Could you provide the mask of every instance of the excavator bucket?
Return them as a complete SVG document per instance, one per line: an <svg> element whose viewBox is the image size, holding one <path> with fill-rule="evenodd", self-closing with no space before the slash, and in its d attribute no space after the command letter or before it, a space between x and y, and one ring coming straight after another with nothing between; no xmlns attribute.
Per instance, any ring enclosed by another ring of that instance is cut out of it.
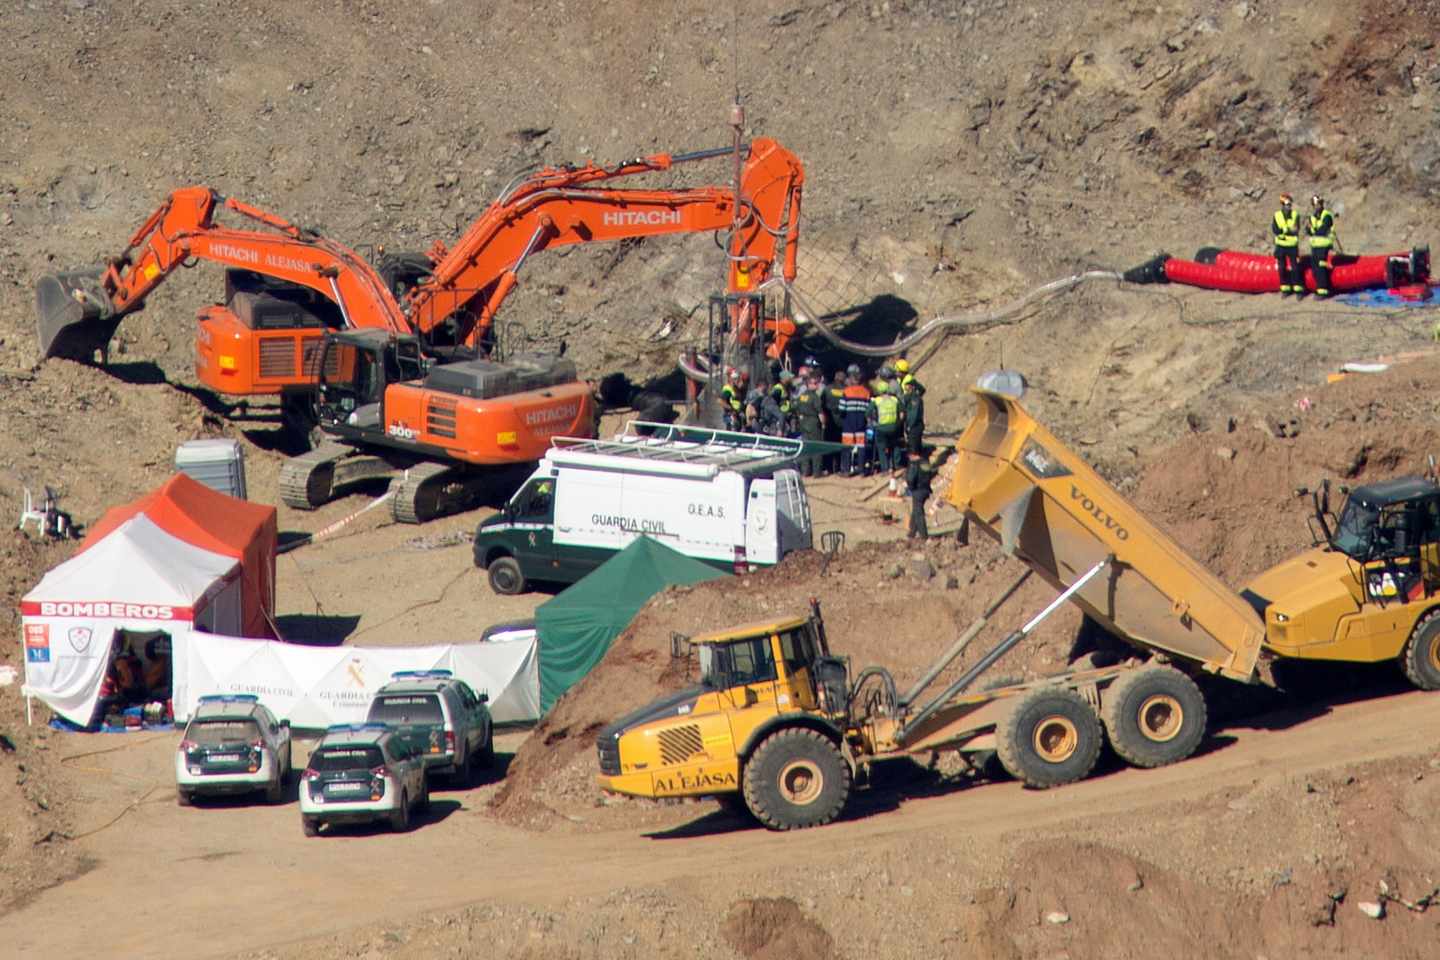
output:
<svg viewBox="0 0 1440 960"><path fill-rule="evenodd" d="M95 351L106 349L122 317L115 309L101 282L103 270L67 272L42 276L36 283L37 330L42 358L59 357L89 362L93 359Z"/></svg>

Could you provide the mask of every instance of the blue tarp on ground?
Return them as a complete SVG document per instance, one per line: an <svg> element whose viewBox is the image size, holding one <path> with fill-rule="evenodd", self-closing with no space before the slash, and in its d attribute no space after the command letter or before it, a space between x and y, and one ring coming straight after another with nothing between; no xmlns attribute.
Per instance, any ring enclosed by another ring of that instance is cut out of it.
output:
<svg viewBox="0 0 1440 960"><path fill-rule="evenodd" d="M1363 290L1338 295L1333 299L1351 306L1385 309L1435 307L1440 306L1440 298L1433 296L1434 288L1432 288L1432 298L1423 300L1407 299L1384 289Z"/></svg>
<svg viewBox="0 0 1440 960"><path fill-rule="evenodd" d="M535 619L539 640L540 709L543 716L561 695L589 672L602 659L612 643L650 598L668 586L690 584L728 575L721 570L680 553L643 535L581 580L538 608Z"/></svg>

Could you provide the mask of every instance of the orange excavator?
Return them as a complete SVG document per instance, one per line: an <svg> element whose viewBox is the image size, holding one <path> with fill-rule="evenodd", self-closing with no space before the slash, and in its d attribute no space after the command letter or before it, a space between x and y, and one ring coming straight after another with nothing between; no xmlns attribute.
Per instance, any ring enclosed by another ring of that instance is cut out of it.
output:
<svg viewBox="0 0 1440 960"><path fill-rule="evenodd" d="M471 505L489 486L493 472L471 468L529 464L556 434L594 435L595 402L570 361L536 355L512 358L506 365L487 359L495 314L531 253L553 246L675 233L729 230L730 290L741 292L767 278L783 245L785 278L793 280L803 169L795 157L771 139L748 144L738 206L731 189L623 190L594 187L594 181L667 169L677 163L732 153L726 149L676 155L660 154L608 168L597 166L545 168L506 190L452 248L383 258L378 271L351 249L264 211L198 186L177 190L104 269L44 276L36 285L41 353L87 360L106 348L123 316L144 306L145 297L177 268L204 259L227 265L227 304L202 309L197 337L197 376L215 391L240 396L279 392L288 423L316 422L334 440L286 464L280 480L284 501L300 509L315 508L356 480L399 475L391 510L400 521L418 522ZM214 224L217 207L252 219L269 230L240 230ZM778 355L794 328L790 321L776 318L770 345Z"/></svg>

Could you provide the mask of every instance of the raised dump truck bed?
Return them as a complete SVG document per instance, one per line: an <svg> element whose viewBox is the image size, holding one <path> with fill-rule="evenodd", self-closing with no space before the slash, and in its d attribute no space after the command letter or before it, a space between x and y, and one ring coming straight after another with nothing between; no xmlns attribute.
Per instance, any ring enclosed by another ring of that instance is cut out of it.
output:
<svg viewBox="0 0 1440 960"><path fill-rule="evenodd" d="M1266 627L1252 607L1155 527L1138 510L1036 420L1007 391L975 387L978 411L957 443L958 462L947 498L1012 554L1059 589L1067 588L1107 555L1115 558L1106 573L1073 593L1070 600L1114 634L1143 649L1162 652L1194 667L1242 681L1253 681Z"/></svg>

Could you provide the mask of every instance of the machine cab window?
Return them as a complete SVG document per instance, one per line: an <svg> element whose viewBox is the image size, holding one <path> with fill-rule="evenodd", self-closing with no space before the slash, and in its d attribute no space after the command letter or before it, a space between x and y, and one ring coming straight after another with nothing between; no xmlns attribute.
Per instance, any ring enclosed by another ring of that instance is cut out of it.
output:
<svg viewBox="0 0 1440 960"><path fill-rule="evenodd" d="M787 675L793 676L811 666L815 658L815 647L813 638L807 628L801 627L779 633L781 655Z"/></svg>
<svg viewBox="0 0 1440 960"><path fill-rule="evenodd" d="M776 670L770 644L770 637L766 635L722 644L707 644L700 646L699 654L702 683L711 688L722 690L738 686L772 682L776 679Z"/></svg>

